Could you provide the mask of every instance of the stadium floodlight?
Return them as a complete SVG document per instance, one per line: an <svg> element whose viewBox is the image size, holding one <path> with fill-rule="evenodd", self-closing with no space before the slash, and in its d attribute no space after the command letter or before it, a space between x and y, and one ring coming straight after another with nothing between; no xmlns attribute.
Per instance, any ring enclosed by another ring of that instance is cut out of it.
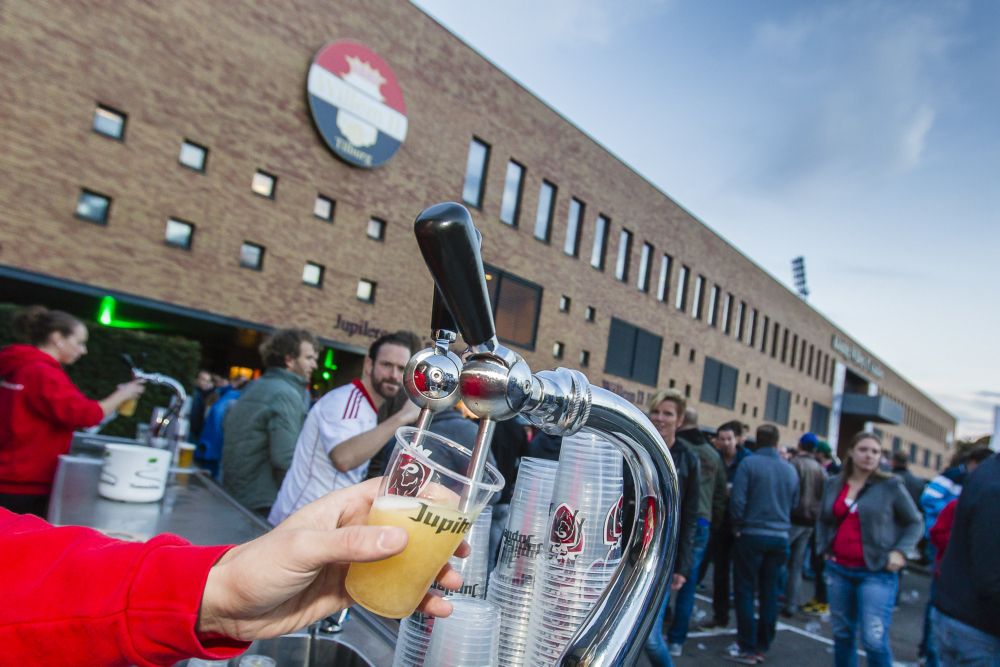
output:
<svg viewBox="0 0 1000 667"><path fill-rule="evenodd" d="M809 291L807 287L805 269L805 264L804 257L799 256L792 259L792 270L795 286L798 293L805 300L809 295Z"/></svg>

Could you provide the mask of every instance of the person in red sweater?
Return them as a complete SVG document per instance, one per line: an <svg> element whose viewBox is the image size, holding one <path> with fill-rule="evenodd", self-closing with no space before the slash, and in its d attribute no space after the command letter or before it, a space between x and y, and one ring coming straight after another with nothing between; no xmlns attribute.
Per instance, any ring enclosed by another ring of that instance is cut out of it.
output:
<svg viewBox="0 0 1000 667"><path fill-rule="evenodd" d="M3 664L66 667L133 665L141 666L170 665L185 658L226 659L245 651L252 640L278 636L298 629L354 603L343 585L350 562L381 560L401 552L409 539L403 528L364 525L381 480L375 479L331 493L298 511L267 534L240 546L192 546L176 536L160 535L145 543L122 542L83 527L54 527L35 517L16 515L0 508L0 590L4 590L0 613L0 650ZM443 617L451 613L451 603L428 593L420 607L424 613ZM451 591L461 586L461 577L446 565L438 582ZM466 556L470 548L464 542L457 555Z"/></svg>
<svg viewBox="0 0 1000 667"><path fill-rule="evenodd" d="M74 430L95 426L116 410L121 403L139 396L144 390L141 380L122 384L111 394L100 401L89 399L82 394L63 370L63 365L70 365L86 354L87 328L76 318L61 311L52 311L40 306L31 306L17 313L14 319L15 330L31 344L12 344L0 351L0 506L15 512L45 516L59 455L68 452Z"/></svg>

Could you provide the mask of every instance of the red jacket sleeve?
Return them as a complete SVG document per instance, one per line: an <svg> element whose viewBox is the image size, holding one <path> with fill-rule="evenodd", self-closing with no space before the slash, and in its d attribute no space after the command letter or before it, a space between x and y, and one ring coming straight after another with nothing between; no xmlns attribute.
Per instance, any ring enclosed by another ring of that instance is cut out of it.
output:
<svg viewBox="0 0 1000 667"><path fill-rule="evenodd" d="M955 511L958 503L957 499L947 504L944 509L940 512L935 522L929 532L929 538L937 553L935 560L936 563L940 563L948 543L954 521Z"/></svg>
<svg viewBox="0 0 1000 667"><path fill-rule="evenodd" d="M62 369L42 364L35 364L37 371L30 380L30 385L25 397L32 410L64 427L74 429L93 427L100 422L105 415L98 401L86 397L73 383Z"/></svg>
<svg viewBox="0 0 1000 667"><path fill-rule="evenodd" d="M170 665L189 656L223 660L244 651L249 644L225 639L199 638L195 631L203 589L210 568L230 546L196 547L173 535L162 535L142 544L115 540L85 527L54 527L35 517L16 515L0 508L0 573L3 602L0 606L0 644L5 664L44 665Z"/></svg>

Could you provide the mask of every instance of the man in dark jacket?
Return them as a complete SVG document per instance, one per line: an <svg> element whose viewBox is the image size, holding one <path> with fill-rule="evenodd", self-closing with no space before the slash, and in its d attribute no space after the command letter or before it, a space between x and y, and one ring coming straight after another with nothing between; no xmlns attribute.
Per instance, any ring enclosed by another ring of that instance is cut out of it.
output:
<svg viewBox="0 0 1000 667"><path fill-rule="evenodd" d="M739 652L726 658L745 664L760 663L774 636L777 616L777 581L781 569L786 563L789 551L788 538L791 525L791 511L798 504L799 484L795 469L781 458L777 450L779 431L774 425L764 424L756 430L756 452L741 464L734 479L730 507L736 538L734 557L735 604L737 613ZM760 601L760 621L756 620L754 613L755 588Z"/></svg>
<svg viewBox="0 0 1000 667"><path fill-rule="evenodd" d="M1000 552L1000 477L1000 455L994 454L979 465L975 473L968 476L956 508L952 532L941 567L932 614L940 657L944 665L997 665L1000 654L1000 568L997 563Z"/></svg>
<svg viewBox="0 0 1000 667"><path fill-rule="evenodd" d="M817 439L813 433L806 433L800 438L798 450L790 462L798 475L799 483L799 502L792 511L789 538L790 553L785 594L785 605L781 612L783 616L791 618L797 609L802 568L821 507L823 490L826 475L821 465L816 461L814 452Z"/></svg>
<svg viewBox="0 0 1000 667"><path fill-rule="evenodd" d="M223 487L241 504L267 518L283 479L291 463L297 439L307 412L307 382L317 365L317 353L313 336L304 330L290 329L277 331L261 345L260 352L267 371L250 385L228 411L224 420Z"/></svg>
<svg viewBox="0 0 1000 667"><path fill-rule="evenodd" d="M674 390L656 391L649 402L649 418L670 450L678 477L679 520L677 553L672 576L670 590L665 598L646 642L646 654L655 667L672 666L670 655L663 637L662 628L671 592L679 591L688 579L695 575L692 571L694 538L699 498L700 462L690 450L690 446L676 438L676 433L686 406L686 401L683 395Z"/></svg>
<svg viewBox="0 0 1000 667"><path fill-rule="evenodd" d="M677 434L677 439L687 444L690 450L699 459L700 477L697 484L699 496L695 533L692 552L692 574L677 594L674 613L667 637L671 656L676 657L682 655L683 645L686 640L698 581L698 573L706 554L712 526L721 524L726 508L728 493L725 467L719 454L698 427L698 415L694 408L689 407L685 409L681 430Z"/></svg>

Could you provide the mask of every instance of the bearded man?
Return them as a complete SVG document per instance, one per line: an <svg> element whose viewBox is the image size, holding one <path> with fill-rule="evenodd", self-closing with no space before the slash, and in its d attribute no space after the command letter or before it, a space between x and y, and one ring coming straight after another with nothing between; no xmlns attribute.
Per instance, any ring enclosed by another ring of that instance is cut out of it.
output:
<svg viewBox="0 0 1000 667"><path fill-rule="evenodd" d="M309 412L296 445L292 464L284 480L268 519L274 526L301 507L334 490L352 485L364 480L370 460L394 434L396 429L416 421L420 409L409 401L396 413L379 424L377 420L377 412L382 403L401 392L404 368L419 342L414 334L402 331L378 337L370 346L361 377L331 391L321 398Z"/></svg>

